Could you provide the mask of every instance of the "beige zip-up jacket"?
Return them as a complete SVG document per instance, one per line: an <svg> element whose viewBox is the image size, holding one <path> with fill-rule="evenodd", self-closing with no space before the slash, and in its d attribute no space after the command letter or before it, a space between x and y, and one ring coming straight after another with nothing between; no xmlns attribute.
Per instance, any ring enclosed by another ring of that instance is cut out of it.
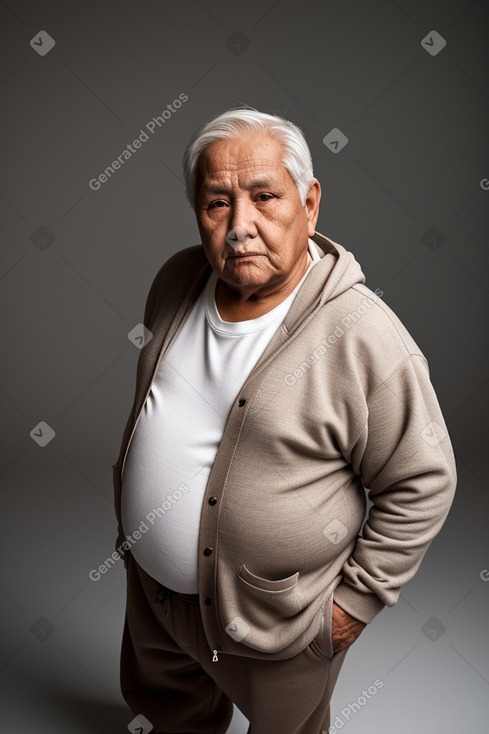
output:
<svg viewBox="0 0 489 734"><path fill-rule="evenodd" d="M351 253L317 232L313 238L322 259L309 272L282 324L243 385L230 412L209 479L202 507L199 538L199 595L203 623L210 651L277 660L294 656L309 644L318 655L332 656L331 625L332 600L359 620L368 624L383 607L395 605L402 585L413 577L429 545L442 526L452 501L456 482L455 462L445 423L430 380L426 359L394 313L364 283L364 275ZM148 295L143 323L154 335L140 352L134 401L113 473L116 511L119 524L118 549L125 539L120 512L124 462L156 370L212 271L201 245L177 252L158 272ZM371 504L366 521L366 489Z"/></svg>

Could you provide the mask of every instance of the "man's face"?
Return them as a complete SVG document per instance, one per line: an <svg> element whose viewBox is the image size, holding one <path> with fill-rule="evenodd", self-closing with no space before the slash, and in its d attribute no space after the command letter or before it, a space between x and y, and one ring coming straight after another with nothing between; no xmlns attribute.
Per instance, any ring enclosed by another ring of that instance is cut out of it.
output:
<svg viewBox="0 0 489 734"><path fill-rule="evenodd" d="M314 234L319 205L320 189L317 181L312 188L305 207L301 204L297 186L282 162L282 145L268 135L248 134L233 139L213 143L200 155L196 217L205 253L215 272L231 289L242 292L266 294L282 289L307 262L307 239Z"/></svg>

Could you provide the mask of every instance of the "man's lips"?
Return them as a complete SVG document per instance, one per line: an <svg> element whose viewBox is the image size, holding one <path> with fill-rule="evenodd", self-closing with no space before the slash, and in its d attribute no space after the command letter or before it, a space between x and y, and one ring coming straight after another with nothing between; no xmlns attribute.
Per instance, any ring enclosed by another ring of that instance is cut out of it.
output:
<svg viewBox="0 0 489 734"><path fill-rule="evenodd" d="M229 255L229 259L244 258L248 257L263 256L263 253L252 252L246 253L238 253L233 255Z"/></svg>

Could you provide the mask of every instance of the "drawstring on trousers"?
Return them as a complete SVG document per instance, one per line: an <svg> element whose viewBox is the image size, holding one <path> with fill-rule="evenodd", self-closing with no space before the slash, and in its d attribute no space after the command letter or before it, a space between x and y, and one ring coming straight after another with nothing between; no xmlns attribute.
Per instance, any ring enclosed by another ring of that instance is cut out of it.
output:
<svg viewBox="0 0 489 734"><path fill-rule="evenodd" d="M168 607L167 600L174 595L172 591L164 586L160 586L157 591L154 601L158 604L163 604L162 611L163 616L167 617L168 613Z"/></svg>

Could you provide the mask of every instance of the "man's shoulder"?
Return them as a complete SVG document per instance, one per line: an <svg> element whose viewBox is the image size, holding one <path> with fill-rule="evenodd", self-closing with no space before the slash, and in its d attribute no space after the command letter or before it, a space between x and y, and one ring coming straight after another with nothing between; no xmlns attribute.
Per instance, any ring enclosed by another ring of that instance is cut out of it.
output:
<svg viewBox="0 0 489 734"><path fill-rule="evenodd" d="M152 289L158 288L163 284L167 287L174 288L178 290L184 289L197 278L205 270L210 267L202 245L195 245L178 251L163 263L153 280Z"/></svg>
<svg viewBox="0 0 489 734"><path fill-rule="evenodd" d="M404 324L393 310L383 299L384 294L382 290L378 289L374 292L362 284L358 284L353 288L359 293L373 303L372 312L372 320L376 322L377 328L373 329L375 336L381 343L385 341L396 342L400 345L400 350L411 356L417 355L424 358L424 354ZM361 302L365 303L362 297Z"/></svg>
<svg viewBox="0 0 489 734"><path fill-rule="evenodd" d="M201 244L182 249L175 253L161 266L153 280L147 299L145 311L145 325L153 322L163 308L177 307L199 281L203 282L210 273L211 269Z"/></svg>
<svg viewBox="0 0 489 734"><path fill-rule="evenodd" d="M361 283L357 283L339 295L329 304L334 312L333 316L338 333L342 332L342 338L345 348L361 356L365 363L370 365L389 364L394 369L412 357L419 357L426 363L425 356L407 328L391 308L384 302L382 289L373 291Z"/></svg>
<svg viewBox="0 0 489 734"><path fill-rule="evenodd" d="M203 248L200 244L181 249L173 254L161 267L158 272L158 275L174 272L175 270L194 269L198 271L209 264Z"/></svg>

